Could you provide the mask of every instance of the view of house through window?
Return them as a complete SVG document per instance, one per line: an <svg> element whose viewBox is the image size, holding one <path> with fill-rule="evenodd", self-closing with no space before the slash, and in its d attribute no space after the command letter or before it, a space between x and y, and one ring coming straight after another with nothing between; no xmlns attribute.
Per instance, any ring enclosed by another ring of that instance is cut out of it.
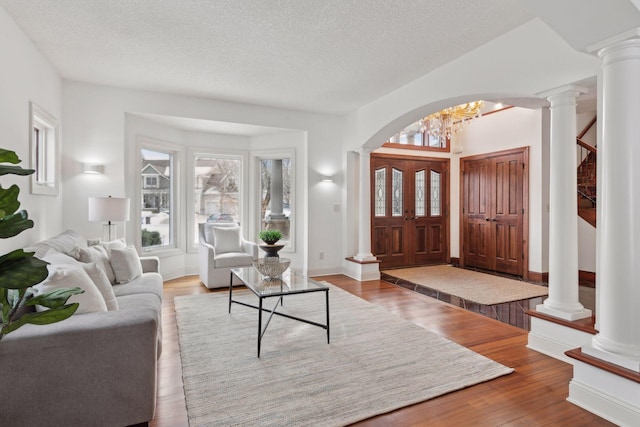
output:
<svg viewBox="0 0 640 427"><path fill-rule="evenodd" d="M291 240L291 236L290 232L291 228L292 184L292 167L290 158L283 158L281 159L263 159L260 161L261 193L260 213L261 223L260 225L262 230L268 230L273 229L281 231L283 236L279 243L290 245Z"/></svg>
<svg viewBox="0 0 640 427"><path fill-rule="evenodd" d="M142 206L141 211L141 247L159 247L173 245L172 236L173 225L172 218L172 157L171 153L142 148L141 153Z"/></svg>
<svg viewBox="0 0 640 427"><path fill-rule="evenodd" d="M239 223L241 215L240 208L240 195L241 159L211 155L197 155L195 159L194 208L195 217L194 242L198 242L198 224L204 222L234 222Z"/></svg>

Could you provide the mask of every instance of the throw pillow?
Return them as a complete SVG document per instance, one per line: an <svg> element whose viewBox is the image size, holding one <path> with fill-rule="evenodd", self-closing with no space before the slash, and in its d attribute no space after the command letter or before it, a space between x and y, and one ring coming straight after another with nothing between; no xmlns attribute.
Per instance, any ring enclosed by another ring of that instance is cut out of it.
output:
<svg viewBox="0 0 640 427"><path fill-rule="evenodd" d="M105 272L96 263L93 262L89 263L85 263L81 264L86 273L87 273L102 295L105 301L108 311L117 311L119 308L117 300L112 286Z"/></svg>
<svg viewBox="0 0 640 427"><path fill-rule="evenodd" d="M216 253L242 252L241 244L240 227L233 226L235 227L213 227L215 237L214 246Z"/></svg>
<svg viewBox="0 0 640 427"><path fill-rule="evenodd" d="M69 298L68 303L79 303L79 306L75 314L80 314L96 312L107 312L107 307L105 301L99 290L85 271L80 265L62 264L51 264L47 267L49 271L48 278L33 287L40 294L48 292L61 288L68 288L79 287L85 291L82 294L74 295ZM36 306L36 311L44 311L48 308L41 306Z"/></svg>
<svg viewBox="0 0 640 427"><path fill-rule="evenodd" d="M111 250L114 249L123 249L127 247L127 246L126 242L124 238L120 238L122 239L118 239L110 241L100 241L100 246L102 246L106 251L109 256L111 256Z"/></svg>
<svg viewBox="0 0 640 427"><path fill-rule="evenodd" d="M142 268L139 257L136 250L132 245L123 249L111 249L111 262L116 278L116 283L122 284L127 283L136 278L142 275Z"/></svg>
<svg viewBox="0 0 640 427"><path fill-rule="evenodd" d="M90 246L86 248L80 247L75 248L74 256L81 262L86 263L94 262L104 271L108 279L112 284L115 283L115 274L111 265L108 253L104 247L100 245Z"/></svg>

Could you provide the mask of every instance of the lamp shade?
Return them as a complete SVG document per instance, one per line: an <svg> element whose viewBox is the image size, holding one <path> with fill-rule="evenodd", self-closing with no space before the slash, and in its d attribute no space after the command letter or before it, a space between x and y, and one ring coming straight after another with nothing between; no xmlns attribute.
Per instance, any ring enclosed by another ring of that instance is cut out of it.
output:
<svg viewBox="0 0 640 427"><path fill-rule="evenodd" d="M108 197L89 197L88 202L88 221L128 221L130 212L130 198L115 198L110 196Z"/></svg>

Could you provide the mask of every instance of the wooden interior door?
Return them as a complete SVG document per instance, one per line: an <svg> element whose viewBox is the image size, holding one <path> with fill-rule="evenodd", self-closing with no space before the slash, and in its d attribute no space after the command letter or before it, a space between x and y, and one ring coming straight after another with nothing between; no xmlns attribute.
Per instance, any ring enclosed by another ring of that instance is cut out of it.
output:
<svg viewBox="0 0 640 427"><path fill-rule="evenodd" d="M371 161L372 215L372 252L380 260L382 268L444 263L449 260L448 241L448 159L432 159L394 156L372 155Z"/></svg>
<svg viewBox="0 0 640 427"><path fill-rule="evenodd" d="M461 159L462 188L461 193L462 214L461 219L461 264L520 276L524 276L526 272L527 245L525 235L526 204L528 183L526 177L528 154L527 148Z"/></svg>

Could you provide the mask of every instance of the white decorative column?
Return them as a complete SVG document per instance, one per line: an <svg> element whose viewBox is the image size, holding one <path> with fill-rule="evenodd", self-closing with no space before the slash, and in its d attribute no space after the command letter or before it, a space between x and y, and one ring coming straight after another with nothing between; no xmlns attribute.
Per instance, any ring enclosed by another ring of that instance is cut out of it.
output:
<svg viewBox="0 0 640 427"><path fill-rule="evenodd" d="M550 101L551 122L550 145L550 200L549 223L549 297L541 304L536 307L536 311L569 321L591 317L592 313L579 302L578 249L577 183L576 124L576 98L587 90L576 86L565 86L542 94Z"/></svg>
<svg viewBox="0 0 640 427"><path fill-rule="evenodd" d="M601 108L602 133L598 147L598 214L597 235L599 244L597 261L598 311L598 334L581 346L581 352L573 352L573 377L569 385L569 395L567 400L618 425L631 426L640 425L640 383L621 374L614 364L640 374L640 335L638 331L640 312L637 307L640 297L640 192L640 27L626 33L593 46L589 50L597 53L602 60L602 72L598 82L602 89Z"/></svg>
<svg viewBox="0 0 640 427"><path fill-rule="evenodd" d="M285 218L283 211L283 184L282 161L281 159L274 159L272 162L272 166L270 186L271 197L270 204L270 212L269 219L281 219Z"/></svg>
<svg viewBox="0 0 640 427"><path fill-rule="evenodd" d="M360 262L369 262L377 260L371 251L371 197L370 174L370 151L365 149L359 149L359 223L358 252L354 259Z"/></svg>
<svg viewBox="0 0 640 427"><path fill-rule="evenodd" d="M592 345L583 347L583 352L640 373L640 311L637 306L640 301L640 197L640 41L638 37L640 30L636 30L633 39L613 42L597 52L603 62L602 84L603 88L603 128L602 142L599 146L598 161L602 163L601 191L598 195L598 204L602 204L602 214L598 221L597 229L600 245L598 269L600 303L598 317L599 334L593 338Z"/></svg>

